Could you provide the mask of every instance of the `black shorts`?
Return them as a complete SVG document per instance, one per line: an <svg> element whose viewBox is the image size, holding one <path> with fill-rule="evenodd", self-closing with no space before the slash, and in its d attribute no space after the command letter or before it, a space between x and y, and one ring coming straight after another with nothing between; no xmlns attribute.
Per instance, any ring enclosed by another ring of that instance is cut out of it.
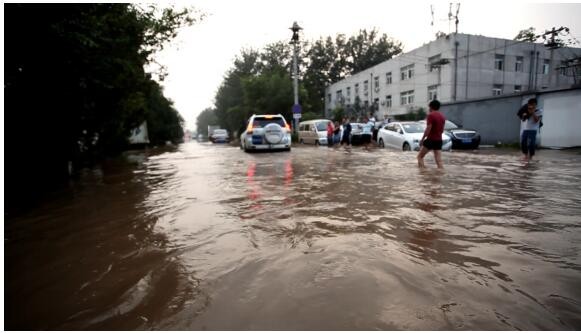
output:
<svg viewBox="0 0 581 333"><path fill-rule="evenodd" d="M441 150L442 148L442 143L444 143L440 140L436 141L436 140L425 139L423 143L423 146L427 148L429 150Z"/></svg>
<svg viewBox="0 0 581 333"><path fill-rule="evenodd" d="M341 144L345 143L345 144L349 145L351 144L350 140L350 136L349 133L344 133L344 134L341 140Z"/></svg>
<svg viewBox="0 0 581 333"><path fill-rule="evenodd" d="M365 144L370 143L371 141L371 139L372 135L370 134L362 134L362 143Z"/></svg>

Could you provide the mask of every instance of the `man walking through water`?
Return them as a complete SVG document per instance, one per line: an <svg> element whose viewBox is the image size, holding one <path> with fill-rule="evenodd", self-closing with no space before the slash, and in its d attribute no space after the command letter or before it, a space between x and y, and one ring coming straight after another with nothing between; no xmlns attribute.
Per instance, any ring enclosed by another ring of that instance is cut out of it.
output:
<svg viewBox="0 0 581 333"><path fill-rule="evenodd" d="M535 153L536 139L537 133L542 123L543 110L537 107L537 101L534 97L528 100L526 105L521 108L517 114L523 123L523 130L521 136L521 147L523 155L523 160L527 162L531 160Z"/></svg>
<svg viewBox="0 0 581 333"><path fill-rule="evenodd" d="M431 150L433 150L437 166L439 169L443 169L443 164L441 159L442 139L442 135L445 123L445 116L439 112L440 102L436 100L432 100L429 104L429 113L427 117L427 125L422 138L420 141L421 148L417 158L419 168L425 168L424 159L425 155Z"/></svg>

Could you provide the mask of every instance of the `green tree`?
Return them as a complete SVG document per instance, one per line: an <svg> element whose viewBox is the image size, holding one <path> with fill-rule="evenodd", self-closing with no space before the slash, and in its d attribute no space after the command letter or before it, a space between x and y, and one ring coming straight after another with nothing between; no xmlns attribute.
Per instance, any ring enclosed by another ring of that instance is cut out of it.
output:
<svg viewBox="0 0 581 333"><path fill-rule="evenodd" d="M181 118L163 94L161 89L143 69L151 61L154 54L176 35L178 28L194 22L189 10L176 10L170 7L160 11L154 6L143 8L130 4L96 4L5 4L5 114L7 122L6 143L7 171L12 175L6 187L11 197L17 198L19 193L27 196L45 187L68 178L70 161L77 165L119 152L127 147L127 139L131 130L147 119L154 138L178 141L182 135ZM41 147L30 154L30 147ZM42 160L42 168L35 167Z"/></svg>
<svg viewBox="0 0 581 333"><path fill-rule="evenodd" d="M358 35L350 37L341 51L347 55L346 60L346 65L349 73L352 74L376 65L389 59L401 53L403 49L402 43L394 40L385 34L379 36L379 32L375 28L368 32L365 28L359 31Z"/></svg>
<svg viewBox="0 0 581 333"><path fill-rule="evenodd" d="M241 55L235 59L233 68L228 71L215 96L215 111L219 125L232 131L239 126L232 128L229 122L229 118L233 115L233 111L228 111L233 108L237 108L243 105L244 97L242 87L242 80L248 77L258 75L260 71L260 53L252 49L242 50Z"/></svg>
<svg viewBox="0 0 581 333"><path fill-rule="evenodd" d="M519 31L519 33L515 36L514 40L521 41L532 42L536 42L537 38L534 27L529 27L528 29L524 29Z"/></svg>
<svg viewBox="0 0 581 333"><path fill-rule="evenodd" d="M208 126L211 125L218 125L218 119L216 116L215 109L209 108L208 108L204 110L198 115L196 122L197 129L197 133L200 134L205 135L203 136L208 137Z"/></svg>
<svg viewBox="0 0 581 333"><path fill-rule="evenodd" d="M242 129L246 120L252 113L281 113L290 121L293 101L292 76L292 47L285 40L266 45L262 50L242 50L224 79L215 97L216 114L220 125L232 131ZM379 33L374 29L369 32L361 30L358 35L348 38L344 35L331 36L310 42L303 42L298 46L299 85L299 98L303 112L303 120L309 117L324 117L325 89L329 84L336 82L357 71L389 59L402 51L401 43ZM364 108L356 102L355 109L346 110L347 113L360 114Z"/></svg>
<svg viewBox="0 0 581 333"><path fill-rule="evenodd" d="M345 109L342 107L336 107L332 112L333 119L332 120L341 122L345 116Z"/></svg>

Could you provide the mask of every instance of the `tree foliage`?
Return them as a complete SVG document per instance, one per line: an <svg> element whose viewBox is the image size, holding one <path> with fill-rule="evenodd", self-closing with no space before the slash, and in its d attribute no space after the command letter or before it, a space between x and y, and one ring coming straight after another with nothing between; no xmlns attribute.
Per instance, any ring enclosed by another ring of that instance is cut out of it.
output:
<svg viewBox="0 0 581 333"><path fill-rule="evenodd" d="M183 137L182 120L170 100L164 97L162 89L144 69L154 54L176 35L178 28L195 22L188 9L177 11L170 7L159 11L153 6L143 8L130 4L101 3L97 4L6 4L5 9L5 112L7 121L6 142L7 171L11 176L10 189L18 188L24 191L33 190L53 181L68 178L70 161L77 166L91 158L97 158L119 152L127 147L127 140L131 130L147 119L150 137L153 142L176 141Z"/></svg>
<svg viewBox="0 0 581 333"><path fill-rule="evenodd" d="M535 28L533 27L529 27L528 29L524 29L519 31L519 33L515 36L514 40L521 41L530 42L534 42L537 40L537 36L535 32Z"/></svg>
<svg viewBox="0 0 581 333"><path fill-rule="evenodd" d="M208 126L210 125L215 126L213 125L218 125L218 120L216 116L215 109L209 108L208 108L203 111L200 114L197 118L196 127L197 125L197 133L200 134L205 135L203 136L208 137Z"/></svg>
<svg viewBox="0 0 581 333"><path fill-rule="evenodd" d="M215 97L215 113L221 126L232 131L242 131L245 122L252 113L282 113L289 122L292 118L291 109L293 104L292 65L293 46L284 41L269 44L261 50L243 50L235 60L233 66L227 73ZM322 117L324 112L325 87L357 72L388 60L402 52L402 44L373 29L369 31L362 29L354 36L349 37L340 34L335 37L322 37L312 42L305 42L297 44L299 75L299 98L304 116L315 117Z"/></svg>

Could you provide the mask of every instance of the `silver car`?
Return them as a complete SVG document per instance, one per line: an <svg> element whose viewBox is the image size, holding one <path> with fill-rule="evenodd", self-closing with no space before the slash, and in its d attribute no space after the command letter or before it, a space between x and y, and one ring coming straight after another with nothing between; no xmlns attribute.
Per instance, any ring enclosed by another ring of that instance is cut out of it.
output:
<svg viewBox="0 0 581 333"><path fill-rule="evenodd" d="M248 121L246 130L240 136L241 149L247 152L255 150L280 150L291 151L291 130L283 116L279 114L277 115L252 115Z"/></svg>

